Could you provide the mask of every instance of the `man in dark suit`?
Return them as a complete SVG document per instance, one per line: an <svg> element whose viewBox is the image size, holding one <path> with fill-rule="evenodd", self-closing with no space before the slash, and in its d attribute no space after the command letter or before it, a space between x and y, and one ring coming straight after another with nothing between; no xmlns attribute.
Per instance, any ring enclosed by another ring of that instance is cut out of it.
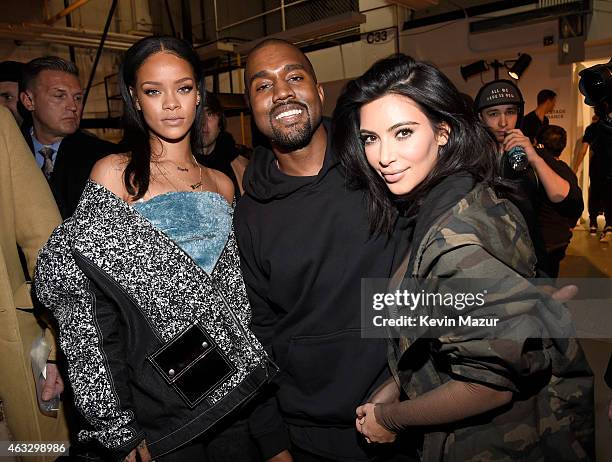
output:
<svg viewBox="0 0 612 462"><path fill-rule="evenodd" d="M48 181L63 219L68 218L74 212L93 165L105 155L121 151L118 145L105 141L79 129L83 106L83 91L78 78L78 71L75 64L58 57L49 56L34 59L25 65L20 86L20 101L30 113L31 121L26 120L22 126L22 132L39 165Z"/></svg>

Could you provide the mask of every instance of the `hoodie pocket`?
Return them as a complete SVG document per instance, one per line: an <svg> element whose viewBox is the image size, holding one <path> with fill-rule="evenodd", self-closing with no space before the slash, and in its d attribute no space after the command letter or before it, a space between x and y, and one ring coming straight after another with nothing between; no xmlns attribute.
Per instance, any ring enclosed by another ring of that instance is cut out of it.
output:
<svg viewBox="0 0 612 462"><path fill-rule="evenodd" d="M309 421L335 425L353 425L356 407L364 401L386 372L386 342L381 339L362 339L359 327L322 335L293 337L290 342L285 370L285 379L278 392L279 403L283 412L289 416Z"/></svg>

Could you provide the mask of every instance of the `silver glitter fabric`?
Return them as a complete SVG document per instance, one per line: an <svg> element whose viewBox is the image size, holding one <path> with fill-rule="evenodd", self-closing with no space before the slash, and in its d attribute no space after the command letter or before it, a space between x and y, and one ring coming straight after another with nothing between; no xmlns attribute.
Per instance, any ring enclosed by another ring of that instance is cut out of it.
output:
<svg viewBox="0 0 612 462"><path fill-rule="evenodd" d="M108 448L118 448L137 438L139 430L131 426L135 419L132 411L125 408L119 400L102 341L102 334L96 319L95 297L89 287L89 281L75 259L89 262L104 274L133 301L160 344L165 344L198 321L235 367L235 371L209 394L202 405L209 407L221 400L239 385L254 369L266 367L263 348L249 329L250 309L240 270L238 250L232 231L213 271L209 276L182 250L131 207L102 186L89 181L74 215L56 229L39 255L35 278L35 288L38 299L53 312L59 324L60 345L68 361L70 380L75 392L75 403L94 429L81 432L80 438L96 438Z"/></svg>

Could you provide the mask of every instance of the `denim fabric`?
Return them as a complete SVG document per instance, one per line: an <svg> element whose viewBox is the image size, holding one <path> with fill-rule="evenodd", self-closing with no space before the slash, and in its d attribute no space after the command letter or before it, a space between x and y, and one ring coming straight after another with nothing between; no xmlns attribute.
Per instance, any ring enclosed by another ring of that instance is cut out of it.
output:
<svg viewBox="0 0 612 462"><path fill-rule="evenodd" d="M147 201L136 202L133 207L155 227L166 234L169 238L188 254L200 267L210 274L221 254L228 238L232 224L232 209L225 199L218 193L207 192L171 192L156 196Z"/></svg>

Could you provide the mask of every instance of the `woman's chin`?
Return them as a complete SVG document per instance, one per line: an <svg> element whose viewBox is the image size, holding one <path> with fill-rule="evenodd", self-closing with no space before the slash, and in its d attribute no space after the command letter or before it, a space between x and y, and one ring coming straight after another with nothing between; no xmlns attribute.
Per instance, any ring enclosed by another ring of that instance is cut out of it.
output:
<svg viewBox="0 0 612 462"><path fill-rule="evenodd" d="M396 196L402 196L407 194L414 190L415 185L411 183L407 182L397 182L395 183L387 183L387 187L392 194Z"/></svg>

